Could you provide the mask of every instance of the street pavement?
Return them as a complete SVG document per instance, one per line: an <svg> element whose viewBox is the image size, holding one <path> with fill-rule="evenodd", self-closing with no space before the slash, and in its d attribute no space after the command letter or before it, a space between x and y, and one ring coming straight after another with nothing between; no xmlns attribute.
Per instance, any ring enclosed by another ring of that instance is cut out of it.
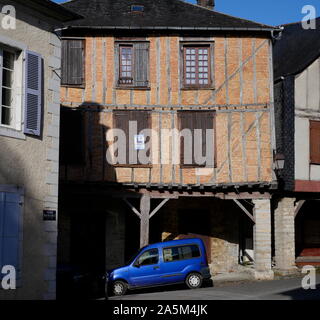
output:
<svg viewBox="0 0 320 320"><path fill-rule="evenodd" d="M231 282L222 283L220 282L215 283L211 286L194 290L185 289L184 286L165 287L130 291L127 295L120 297L110 297L109 300L320 300L320 274L317 274L316 289L311 289L307 290L303 289L301 283L302 277L293 278L269 281L253 281Z"/></svg>

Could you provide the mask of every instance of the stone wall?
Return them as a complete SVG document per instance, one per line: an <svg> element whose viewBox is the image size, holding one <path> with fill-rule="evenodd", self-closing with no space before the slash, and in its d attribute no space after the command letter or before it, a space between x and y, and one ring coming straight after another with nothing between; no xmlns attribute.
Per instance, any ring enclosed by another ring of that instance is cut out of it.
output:
<svg viewBox="0 0 320 320"><path fill-rule="evenodd" d="M212 274L236 271L238 269L239 255L239 221L240 215L244 214L231 200L224 200L200 198L183 198L179 200L170 200L159 214L162 215L162 240L168 240L189 237L200 236L205 242L209 263Z"/></svg>

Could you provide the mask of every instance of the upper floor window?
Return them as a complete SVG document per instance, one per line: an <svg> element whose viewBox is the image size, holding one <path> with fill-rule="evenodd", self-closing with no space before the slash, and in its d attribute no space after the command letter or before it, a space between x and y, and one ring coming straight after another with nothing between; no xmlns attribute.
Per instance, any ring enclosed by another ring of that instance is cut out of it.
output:
<svg viewBox="0 0 320 320"><path fill-rule="evenodd" d="M131 46L120 46L120 67L119 84L125 84L132 85L133 83L133 47Z"/></svg>
<svg viewBox="0 0 320 320"><path fill-rule="evenodd" d="M61 78L61 85L80 87L84 85L84 44L84 40L74 39L62 39L62 55Z"/></svg>
<svg viewBox="0 0 320 320"><path fill-rule="evenodd" d="M206 88L211 87L212 84L210 68L211 70L211 48L209 45L203 46L188 46L183 46L183 81L184 87L197 88Z"/></svg>
<svg viewBox="0 0 320 320"><path fill-rule="evenodd" d="M147 88L149 85L149 42L136 41L138 42L126 43L119 43L116 47L118 58L116 61L118 61L118 77L117 84L122 87L125 86L140 88Z"/></svg>
<svg viewBox="0 0 320 320"><path fill-rule="evenodd" d="M14 94L13 90L14 88L14 72L15 54L12 52L6 50L0 49L0 59L1 69L0 71L1 75L0 79L1 87L1 93L0 91L1 98L0 121L1 125L9 126L13 126L14 116L14 111L13 109L14 105L13 100L14 102Z"/></svg>
<svg viewBox="0 0 320 320"><path fill-rule="evenodd" d="M43 60L41 55L35 52L26 50L23 44L16 42L12 39L9 40L4 37L0 37L2 41L0 48L0 135L18 138L23 138L22 131L26 134L41 136L42 106L44 101L43 88Z"/></svg>
<svg viewBox="0 0 320 320"><path fill-rule="evenodd" d="M320 164L320 121L310 121L310 160L311 164Z"/></svg>

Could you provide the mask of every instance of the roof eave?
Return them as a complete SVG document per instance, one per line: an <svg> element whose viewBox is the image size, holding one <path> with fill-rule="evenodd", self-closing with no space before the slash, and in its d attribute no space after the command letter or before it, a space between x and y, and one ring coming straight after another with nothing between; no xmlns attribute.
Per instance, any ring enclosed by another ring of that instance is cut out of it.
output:
<svg viewBox="0 0 320 320"><path fill-rule="evenodd" d="M63 28L57 29L57 31L60 31L74 29L83 29L106 30L175 30L198 31L244 31L265 32L269 32L276 31L278 28L266 28L262 27L256 28L231 27L183 27L155 26L100 26L68 26Z"/></svg>
<svg viewBox="0 0 320 320"><path fill-rule="evenodd" d="M76 20L81 19L85 18L84 17L68 9L67 9L60 5L51 1L35 0L27 0L29 1L21 0L14 0L17 2L32 9L36 10L42 14L43 14L50 17L62 22L67 22Z"/></svg>

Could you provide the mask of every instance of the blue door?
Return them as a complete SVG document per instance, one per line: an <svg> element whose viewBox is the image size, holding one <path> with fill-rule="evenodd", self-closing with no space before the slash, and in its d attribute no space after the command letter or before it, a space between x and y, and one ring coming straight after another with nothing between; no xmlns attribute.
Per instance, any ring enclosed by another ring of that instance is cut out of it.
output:
<svg viewBox="0 0 320 320"><path fill-rule="evenodd" d="M149 286L156 285L161 283L160 273L161 273L159 257L159 252L157 248L147 250L140 254L140 255L131 266L129 270L130 284L137 287L144 286Z"/></svg>

